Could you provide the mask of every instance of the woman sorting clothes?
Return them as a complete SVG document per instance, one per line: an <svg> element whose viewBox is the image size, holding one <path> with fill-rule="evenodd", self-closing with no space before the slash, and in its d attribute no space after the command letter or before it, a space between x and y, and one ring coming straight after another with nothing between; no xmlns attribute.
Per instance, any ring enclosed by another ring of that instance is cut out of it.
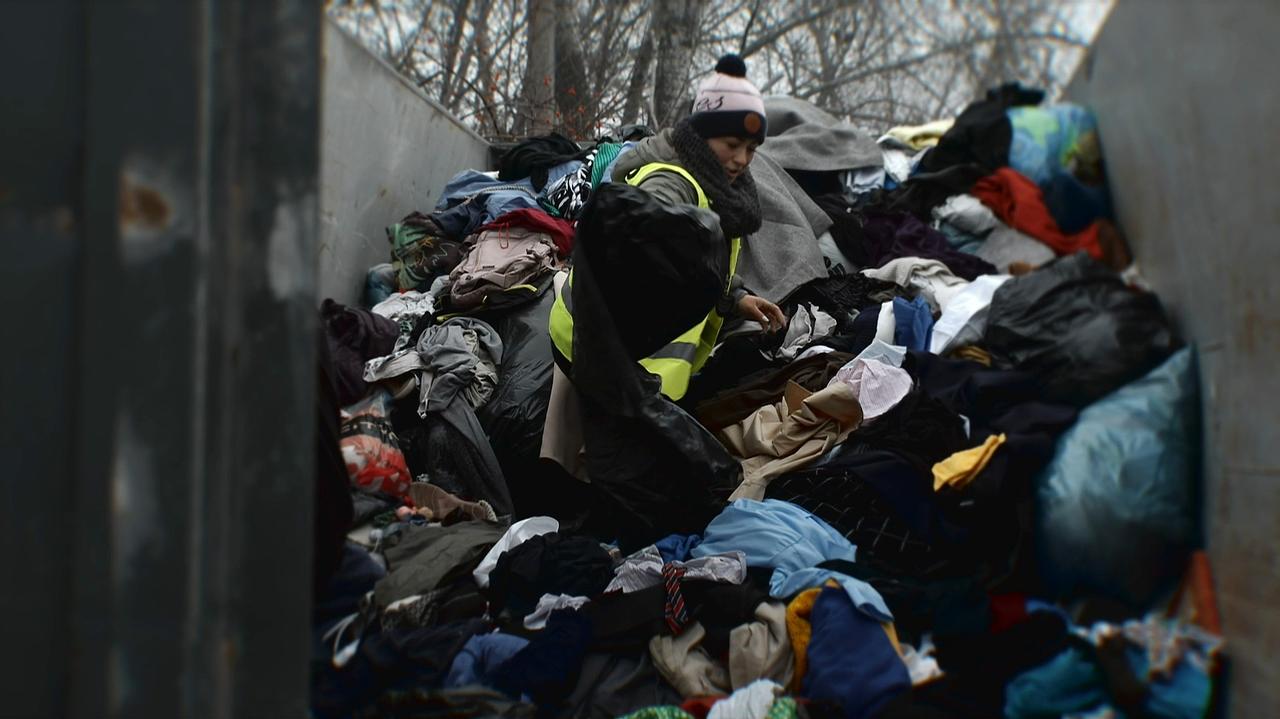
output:
<svg viewBox="0 0 1280 719"><path fill-rule="evenodd" d="M646 370L660 379L660 394L675 403L685 396L692 378L708 361L726 319L735 317L758 323L767 333L783 329L787 319L778 306L748 292L736 274L742 240L761 228L761 211L756 187L749 169L756 149L766 138L766 112L759 92L746 78L746 67L740 57L729 55L720 60L713 75L700 84L691 114L672 127L643 140L618 158L610 176L613 183L631 185L665 206L693 206L717 215L724 240L728 272L722 276L718 302L710 292L700 295L709 299L706 308L689 308L695 323L666 340L665 345L637 361ZM569 474L587 481L583 418L571 379L574 356L574 320L570 300L572 276L559 275L549 325L556 365L540 455L559 464ZM635 276L646 276L646 267L634 267ZM633 511L637 504L623 501Z"/></svg>
<svg viewBox="0 0 1280 719"><path fill-rule="evenodd" d="M676 402L686 394L691 379L708 360L725 319L736 316L759 323L767 333L782 329L787 319L779 307L746 291L736 273L742 239L761 228L761 213L756 188L749 168L757 148L766 138L766 116L760 93L746 78L745 62L735 55L727 55L718 62L715 73L700 85L691 114L671 128L643 140L619 158L612 172L612 182L634 185L665 204L695 206L715 212L729 247L729 271L720 301L707 309L706 318L639 363L661 379L661 393ZM561 291L551 314L550 331L560 365L572 362L572 318Z"/></svg>
<svg viewBox="0 0 1280 719"><path fill-rule="evenodd" d="M696 420L673 404L685 397L694 375L708 362L727 317L757 322L767 333L783 329L787 319L776 305L748 293L736 274L743 240L761 228L761 207L749 166L766 135L766 113L758 90L748 81L742 59L726 55L697 92L692 114L673 127L640 142L618 159L611 173L612 186L598 188L580 220L574 270L587 285L577 300L593 302L579 317L580 330L597 321L611 321L622 347L601 339L598 326L577 338L580 355L575 363L574 274L559 274L549 323L555 366L540 455L587 483L582 489L591 508L585 521L603 523L593 531L633 549L669 534L699 532L723 507L724 500L740 481L741 467ZM630 207L639 232L610 246L595 212L601 203L614 208ZM678 222L699 226L705 234L682 241ZM627 357L638 357L639 372L612 373ZM654 300L630 295L652 276ZM590 255L603 247L618 251L609 262L596 263ZM607 292L627 303L602 312L597 303L608 304ZM554 481L541 484L542 494L551 494ZM622 261L624 247L637 248Z"/></svg>

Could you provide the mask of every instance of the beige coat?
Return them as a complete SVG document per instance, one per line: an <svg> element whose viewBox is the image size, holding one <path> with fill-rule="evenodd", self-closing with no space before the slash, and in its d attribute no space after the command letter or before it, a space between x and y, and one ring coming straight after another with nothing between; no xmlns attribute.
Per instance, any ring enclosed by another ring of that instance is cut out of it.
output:
<svg viewBox="0 0 1280 719"><path fill-rule="evenodd" d="M724 428L717 435L732 454L740 460L744 473L744 480L731 496L731 500L743 498L763 500L767 484L777 476L804 467L819 458L845 439L863 420L862 410L853 388L842 382L836 382L813 394L791 381L782 402L762 407L742 422Z"/></svg>

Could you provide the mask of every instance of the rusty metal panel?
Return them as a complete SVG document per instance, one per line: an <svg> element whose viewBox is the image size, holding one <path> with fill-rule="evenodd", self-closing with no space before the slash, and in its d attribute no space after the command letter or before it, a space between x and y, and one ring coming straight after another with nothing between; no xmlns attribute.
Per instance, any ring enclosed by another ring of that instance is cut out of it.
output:
<svg viewBox="0 0 1280 719"><path fill-rule="evenodd" d="M66 712L70 562L74 525L70 418L74 416L77 262L82 249L77 184L83 135L85 54L82 12L76 4L51 2L0 5L0 54L6 77L0 85L0 246L0 287L8 312L0 331L0 454L4 458L0 476L0 547L7 559L0 599L5 651L0 689L6 711L16 716L55 716Z"/></svg>
<svg viewBox="0 0 1280 719"><path fill-rule="evenodd" d="M14 571L5 580L6 657L2 690L7 710L19 715L106 717L165 716L305 716L309 630L318 174L320 6L313 0L141 0L101 3L49 0L0 4L0 54L13 75L1 91L0 235L7 249L2 292L17 320L6 329L3 390L7 494L0 531Z"/></svg>
<svg viewBox="0 0 1280 719"><path fill-rule="evenodd" d="M1116 5L1066 95L1095 108L1119 218L1146 277L1174 313L1185 334L1200 348L1206 452L1203 519L1232 666L1228 705L1236 716L1270 716L1280 710L1280 613L1280 457L1280 374L1276 370L1280 352L1280 284L1275 279L1280 266L1280 206L1275 193L1275 158L1280 152L1280 137L1273 125L1280 112L1271 51L1280 32L1280 5L1273 2L1184 3L1171 13L1165 3L1126 1Z"/></svg>

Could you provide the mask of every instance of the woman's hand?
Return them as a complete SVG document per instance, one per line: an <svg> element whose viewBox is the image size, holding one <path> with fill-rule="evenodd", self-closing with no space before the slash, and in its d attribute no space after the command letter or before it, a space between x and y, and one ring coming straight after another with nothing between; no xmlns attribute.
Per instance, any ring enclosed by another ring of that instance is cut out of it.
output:
<svg viewBox="0 0 1280 719"><path fill-rule="evenodd" d="M765 332L775 332L784 328L787 323L787 318L778 306L757 296L751 295L745 295L737 304L737 309L740 315L746 319L758 322L763 328Z"/></svg>

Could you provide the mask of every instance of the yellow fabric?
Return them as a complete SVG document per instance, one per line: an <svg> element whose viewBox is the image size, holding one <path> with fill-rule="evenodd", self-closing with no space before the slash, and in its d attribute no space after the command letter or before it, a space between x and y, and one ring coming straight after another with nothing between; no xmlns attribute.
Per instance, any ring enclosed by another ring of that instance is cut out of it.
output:
<svg viewBox="0 0 1280 719"><path fill-rule="evenodd" d="M896 653L901 657L903 656L903 651L893 622L882 622L880 625L883 631L884 631Z"/></svg>
<svg viewBox="0 0 1280 719"><path fill-rule="evenodd" d="M702 368L711 355L724 320L713 308L704 319L681 334L652 356L640 360L639 364L651 373L660 376L662 394L677 401L685 395L692 375ZM571 362L573 358L573 318L564 301L564 292L571 291L573 276L571 269L565 288L557 291L550 315L549 330L553 344ZM681 175L692 185L698 195L698 207L710 210L710 202L701 187L689 172L678 165L656 162L644 165L628 175L626 180L629 185L638 185L647 177L657 171L670 171ZM735 273L741 249L741 238L732 238L730 242L729 282ZM689 355L693 358L689 361L681 357Z"/></svg>
<svg viewBox="0 0 1280 719"><path fill-rule="evenodd" d="M987 367L991 367L993 363L993 358L986 350L974 345L968 345L954 349L948 353L949 357L960 359L966 359L977 362Z"/></svg>
<svg viewBox="0 0 1280 719"><path fill-rule="evenodd" d="M917 126L901 126L890 129L887 135L904 143L917 150L935 146L944 134L951 128L955 121L954 119L943 119Z"/></svg>
<svg viewBox="0 0 1280 719"><path fill-rule="evenodd" d="M679 166L674 164L658 162L653 162L642 166L626 176L626 183L633 186L639 186L649 175L659 171L670 171L680 175L692 185L698 197L698 207L705 209L710 209L709 200L700 186L690 172Z"/></svg>
<svg viewBox="0 0 1280 719"><path fill-rule="evenodd" d="M562 355L571 361L573 356L573 319L564 302L563 293L569 291L572 273L570 269L569 276L562 285L558 282L555 291L555 296L549 320L549 331L553 344Z"/></svg>
<svg viewBox="0 0 1280 719"><path fill-rule="evenodd" d="M787 607L786 616L786 624L794 654L795 672L789 689L794 692L799 691L807 668L807 647L812 635L810 615L822 588L818 587L806 590L797 595Z"/></svg>
<svg viewBox="0 0 1280 719"><path fill-rule="evenodd" d="M973 480L986 466L996 451L1007 439L1005 433L989 437L982 445L956 453L933 466L934 484L935 492L947 485L960 490Z"/></svg>

